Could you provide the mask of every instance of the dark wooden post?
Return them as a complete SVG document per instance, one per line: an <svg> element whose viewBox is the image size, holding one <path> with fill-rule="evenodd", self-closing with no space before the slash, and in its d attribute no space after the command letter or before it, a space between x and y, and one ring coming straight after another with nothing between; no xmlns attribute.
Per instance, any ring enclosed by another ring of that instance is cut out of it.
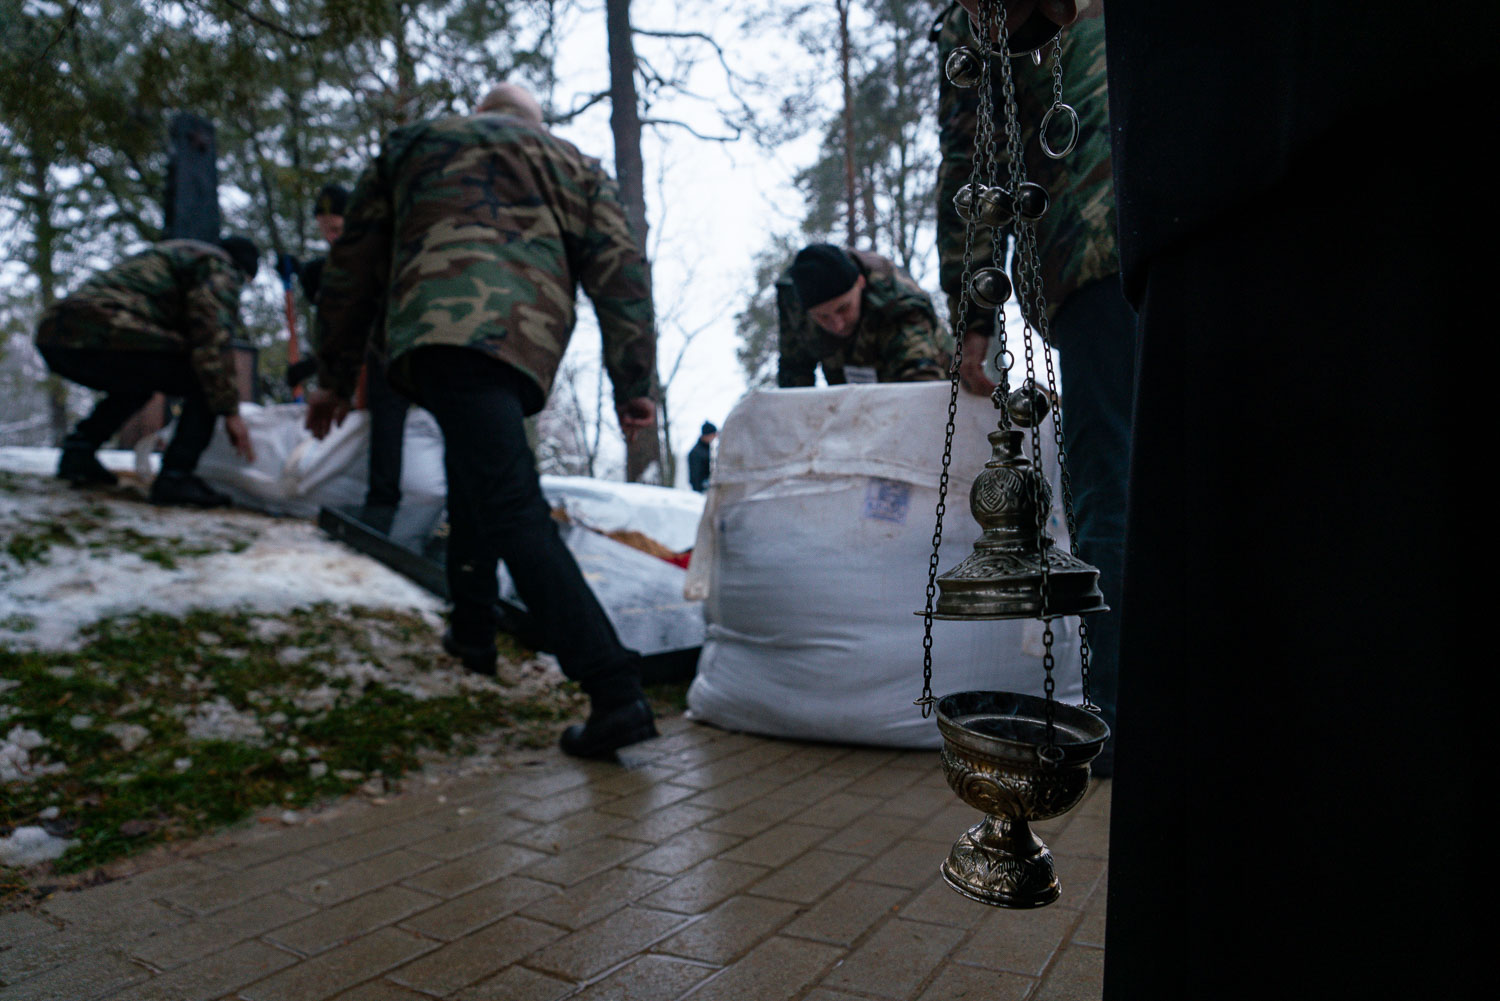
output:
<svg viewBox="0 0 1500 1001"><path fill-rule="evenodd" d="M214 243L220 236L221 218L217 192L218 183L214 125L207 120L190 114L181 113L173 117L169 127L170 150L165 197L165 232L168 239L192 239Z"/></svg>
<svg viewBox="0 0 1500 1001"><path fill-rule="evenodd" d="M180 113L171 120L169 127L169 157L164 203L164 229L167 239L192 239L211 243L219 239L222 221L217 192L218 182L214 125L210 121L191 114ZM130 418L118 433L119 445L131 449L142 439L159 431L168 419L167 400L157 393L142 409ZM248 358L236 357L236 369L243 399L252 399L254 392L254 373L256 365L254 346L235 344L237 356L248 353Z"/></svg>

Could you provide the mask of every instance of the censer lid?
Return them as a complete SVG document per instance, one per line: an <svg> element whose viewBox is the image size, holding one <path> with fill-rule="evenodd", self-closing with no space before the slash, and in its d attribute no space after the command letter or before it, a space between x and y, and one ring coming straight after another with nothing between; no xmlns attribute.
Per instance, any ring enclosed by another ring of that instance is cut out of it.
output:
<svg viewBox="0 0 1500 1001"><path fill-rule="evenodd" d="M989 435L994 454L972 485L969 509L984 530L970 554L954 568L936 578L939 594L932 612L935 619L965 619L1049 618L1108 610L1098 583L1098 570L1077 557L1055 546L1051 537L1041 530L1041 512L1051 508L1051 486L1021 451L1022 431L1001 428Z"/></svg>

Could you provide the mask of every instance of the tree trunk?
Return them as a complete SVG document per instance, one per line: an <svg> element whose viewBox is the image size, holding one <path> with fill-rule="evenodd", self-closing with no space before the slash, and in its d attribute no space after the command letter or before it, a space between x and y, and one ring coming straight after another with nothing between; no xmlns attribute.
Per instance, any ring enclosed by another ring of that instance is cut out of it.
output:
<svg viewBox="0 0 1500 1001"><path fill-rule="evenodd" d="M56 301L55 255L57 230L53 222L52 196L49 188L50 164L33 149L30 158L33 192L30 199L33 218L33 271L37 278L40 303L43 311ZM54 443L61 444L69 429L69 416L67 407L68 391L66 383L57 376L48 374L44 382L50 426Z"/></svg>
<svg viewBox="0 0 1500 1001"><path fill-rule="evenodd" d="M661 441L661 460L660 479L661 485L670 487L675 485L677 458L671 441L667 394L663 390L659 400L658 423Z"/></svg>
<svg viewBox="0 0 1500 1001"><path fill-rule="evenodd" d="M849 29L849 16L852 0L836 0L839 19L841 72L844 104L843 110L844 132L845 197L847 208L847 246L854 247L857 241L857 201L855 179L854 144L854 118L851 76L851 55Z"/></svg>
<svg viewBox="0 0 1500 1001"><path fill-rule="evenodd" d="M605 0L610 75L611 127L614 141L616 174L624 211L643 259L646 255L647 233L643 159L641 148L642 131L635 77L636 63L630 18L630 0ZM626 481L638 482L654 462L660 470L660 442L658 433L640 433L626 447ZM659 384L653 379L653 397L660 402Z"/></svg>

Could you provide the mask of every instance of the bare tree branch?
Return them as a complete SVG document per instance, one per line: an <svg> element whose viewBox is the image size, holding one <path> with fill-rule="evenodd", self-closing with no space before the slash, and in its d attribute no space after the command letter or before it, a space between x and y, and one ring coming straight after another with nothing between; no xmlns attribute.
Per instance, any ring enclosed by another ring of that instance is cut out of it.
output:
<svg viewBox="0 0 1500 1001"><path fill-rule="evenodd" d="M731 67L724 49L715 39L703 32L697 31L679 31L633 28L633 33L641 36L666 39L698 41L708 45L712 49L725 77L728 92L739 107L739 111L745 122L755 123L755 112L739 91L737 84L747 81ZM744 133L744 126L734 125L737 139Z"/></svg>
<svg viewBox="0 0 1500 1001"><path fill-rule="evenodd" d="M555 115L547 119L548 125L565 124L570 122L589 108L609 98L609 91L592 94L582 105L560 115Z"/></svg>
<svg viewBox="0 0 1500 1001"><path fill-rule="evenodd" d="M672 119L650 118L644 118L640 120L643 125L664 126L673 126L683 129L695 137L703 140L722 143L730 143L739 139L743 134L743 128L727 123L734 130L732 135L717 136L704 134L685 122Z"/></svg>
<svg viewBox="0 0 1500 1001"><path fill-rule="evenodd" d="M256 14L235 0L217 0L254 23L275 33L294 40L307 42L317 40L323 36L321 32L306 33L294 31ZM206 0L190 0L206 12L213 14Z"/></svg>
<svg viewBox="0 0 1500 1001"><path fill-rule="evenodd" d="M48 57L52 50L64 37L70 31L75 27L79 16L81 0L76 0L71 5L64 20L53 37L33 61L33 65L40 64Z"/></svg>

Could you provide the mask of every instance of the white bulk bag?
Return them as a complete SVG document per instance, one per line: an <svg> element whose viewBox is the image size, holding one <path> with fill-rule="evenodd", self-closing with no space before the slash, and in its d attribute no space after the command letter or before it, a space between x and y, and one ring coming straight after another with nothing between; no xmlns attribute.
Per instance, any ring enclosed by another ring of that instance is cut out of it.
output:
<svg viewBox="0 0 1500 1001"><path fill-rule="evenodd" d="M687 700L692 717L723 727L774 736L915 748L940 746L936 725L912 704L922 689L922 617L943 444L949 389L945 382L758 391L747 395L726 419L686 586L687 596L705 598L706 640ZM932 690L937 696L973 688L1043 694L1042 623L1032 620L934 623ZM981 531L968 510L968 487L992 453L986 435L997 427L997 414L989 400L960 394L939 573L963 560ZM1075 704L1081 697L1076 617L1053 620L1056 697ZM1043 458L1060 499L1048 424ZM1056 503L1050 531L1061 547L1069 544Z"/></svg>

